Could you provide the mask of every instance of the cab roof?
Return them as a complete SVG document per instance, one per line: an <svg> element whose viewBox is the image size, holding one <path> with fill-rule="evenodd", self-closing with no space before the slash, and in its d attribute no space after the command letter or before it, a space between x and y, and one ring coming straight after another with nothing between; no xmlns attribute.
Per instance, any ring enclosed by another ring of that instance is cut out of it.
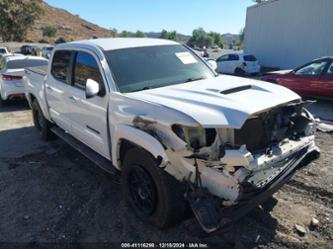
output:
<svg viewBox="0 0 333 249"><path fill-rule="evenodd" d="M98 38L100 39L96 39L77 41L71 42L68 44L89 45L93 45L97 46L103 50L105 51L121 49L139 47L153 46L166 45L176 45L179 43L169 40L150 38Z"/></svg>

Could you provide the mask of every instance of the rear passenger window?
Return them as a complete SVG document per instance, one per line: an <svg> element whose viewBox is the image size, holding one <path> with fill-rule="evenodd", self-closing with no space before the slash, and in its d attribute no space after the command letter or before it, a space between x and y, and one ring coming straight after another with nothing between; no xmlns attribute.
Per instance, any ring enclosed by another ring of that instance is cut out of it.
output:
<svg viewBox="0 0 333 249"><path fill-rule="evenodd" d="M229 59L227 60L232 61L238 61L239 60L239 56L235 54L230 54L229 57Z"/></svg>
<svg viewBox="0 0 333 249"><path fill-rule="evenodd" d="M65 83L70 84L69 78L70 74L69 75L70 65L71 55L71 51L56 51L53 58L52 67L51 71L53 76L54 77L58 80L59 80Z"/></svg>
<svg viewBox="0 0 333 249"><path fill-rule="evenodd" d="M76 58L74 66L74 85L80 88L85 89L85 87L87 79L91 79L94 80L100 84L100 89L104 88L102 77L97 63L94 57L91 55L87 53L83 52L78 52L76 56Z"/></svg>

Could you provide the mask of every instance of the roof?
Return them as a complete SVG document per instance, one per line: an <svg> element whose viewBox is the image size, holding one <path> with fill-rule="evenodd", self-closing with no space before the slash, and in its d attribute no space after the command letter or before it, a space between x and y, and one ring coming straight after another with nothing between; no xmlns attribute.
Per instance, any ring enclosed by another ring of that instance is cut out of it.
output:
<svg viewBox="0 0 333 249"><path fill-rule="evenodd" d="M88 44L97 46L106 51L111 50L123 49L127 48L140 47L152 46L165 45L176 45L179 43L169 40L150 38L101 38L99 39L84 40L80 41L70 42L70 44Z"/></svg>

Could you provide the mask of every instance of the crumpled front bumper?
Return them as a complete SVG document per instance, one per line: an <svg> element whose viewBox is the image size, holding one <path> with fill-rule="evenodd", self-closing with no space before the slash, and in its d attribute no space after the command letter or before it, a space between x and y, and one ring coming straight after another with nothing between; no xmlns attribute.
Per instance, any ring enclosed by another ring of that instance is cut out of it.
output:
<svg viewBox="0 0 333 249"><path fill-rule="evenodd" d="M311 146L309 145L296 152L289 156L283 171L282 171L269 182L265 185L258 188L248 183L247 184L243 184L241 194L237 202L237 204L229 207L222 207L220 199L215 197L209 193L207 189L203 188L198 188L194 185L191 185L188 189L185 196L189 203L198 221L205 232L210 233L217 233L222 231L256 207L262 203L271 196L288 181L297 170L305 166L313 160L319 157L320 151L316 146Z"/></svg>

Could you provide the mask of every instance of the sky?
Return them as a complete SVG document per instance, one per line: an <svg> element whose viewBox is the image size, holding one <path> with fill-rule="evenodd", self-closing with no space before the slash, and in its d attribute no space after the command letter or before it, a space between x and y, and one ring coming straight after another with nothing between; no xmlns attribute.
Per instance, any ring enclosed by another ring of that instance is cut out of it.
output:
<svg viewBox="0 0 333 249"><path fill-rule="evenodd" d="M253 5L253 0L93 0L82 0L78 1L68 0L46 0L46 2L52 6L62 8L74 14L80 15L80 17L105 28L115 28L119 31L125 30L133 32L139 30L146 32L158 32L165 28L167 31L175 30L179 33L190 35L193 29L201 27L208 31L213 31L223 33L229 33L238 34L241 28L245 27L246 7Z"/></svg>

